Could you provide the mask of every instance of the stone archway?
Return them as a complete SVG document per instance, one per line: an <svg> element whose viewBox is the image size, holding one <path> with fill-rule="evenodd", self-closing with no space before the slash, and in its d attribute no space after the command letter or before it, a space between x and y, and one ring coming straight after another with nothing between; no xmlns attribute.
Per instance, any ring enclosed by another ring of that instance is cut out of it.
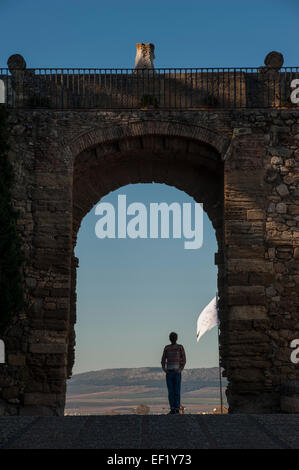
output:
<svg viewBox="0 0 299 470"><path fill-rule="evenodd" d="M66 154L76 155L73 161L73 252L76 244L77 233L83 218L100 199L109 192L130 183L154 182L168 184L186 192L198 202L202 202L215 230L219 249L218 255L222 259L223 229L223 163L221 155L227 148L227 139L203 126L192 126L174 121L139 121L124 125L112 125L91 130L76 138L66 150ZM68 376L70 376L74 361L74 324L76 317L76 268L78 261L73 255L72 262L70 316L68 351ZM221 272L218 280L225 279ZM219 281L219 294L221 294L221 282Z"/></svg>
<svg viewBox="0 0 299 470"><path fill-rule="evenodd" d="M295 122L291 111L221 110L176 111L158 110L115 111L85 110L80 111L30 110L15 109L11 113L11 134L13 138L10 157L15 170L14 205L21 211L18 226L26 257L24 272L25 310L18 314L4 338L8 362L0 375L0 408L6 414L63 414L66 380L72 369L74 340L76 260L73 255L77 232L83 216L107 192L127 183L155 181L177 186L202 203L216 230L218 250L214 260L218 266L218 285L221 327L220 344L221 362L228 380L228 400L231 412L271 413L281 411L280 398L282 384L299 376L295 364L291 363L289 341L298 337L298 229L296 219L298 212L298 196L296 135L291 134L285 122Z"/></svg>
<svg viewBox="0 0 299 470"><path fill-rule="evenodd" d="M101 142L78 154L74 160L73 181L73 251L76 244L77 235L82 219L105 194L122 186L132 183L164 183L184 191L196 201L201 202L210 219L215 230L219 249L218 255L222 253L223 233L223 162L219 153L214 147L199 140L183 137L176 137L169 135L141 135L137 136L124 137L114 140ZM76 273L77 259L72 257L72 282L68 352L68 376L70 376L74 360L74 323L76 316ZM222 287L219 281L219 291L220 297ZM223 279L223 273L220 273L219 279Z"/></svg>

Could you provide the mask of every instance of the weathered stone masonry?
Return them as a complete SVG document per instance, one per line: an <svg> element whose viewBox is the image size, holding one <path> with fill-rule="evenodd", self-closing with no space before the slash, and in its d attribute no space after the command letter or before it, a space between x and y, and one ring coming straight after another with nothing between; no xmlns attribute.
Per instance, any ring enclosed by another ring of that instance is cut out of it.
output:
<svg viewBox="0 0 299 470"><path fill-rule="evenodd" d="M10 110L11 146L10 158L15 168L14 204L20 211L19 230L25 252L24 281L27 308L20 313L5 337L7 365L0 365L1 412L5 414L62 414L65 400L65 380L71 373L74 357L76 306L75 282L77 261L72 254L82 218L104 194L128 183L157 181L178 187L203 203L216 231L218 250L215 259L219 269L218 282L221 314L221 362L229 381L228 399L231 412L281 412L281 387L286 381L299 379L298 366L290 361L290 340L299 337L299 170L299 110L217 110L178 111L144 110L127 111L71 110L59 111L43 109L29 110Z"/></svg>

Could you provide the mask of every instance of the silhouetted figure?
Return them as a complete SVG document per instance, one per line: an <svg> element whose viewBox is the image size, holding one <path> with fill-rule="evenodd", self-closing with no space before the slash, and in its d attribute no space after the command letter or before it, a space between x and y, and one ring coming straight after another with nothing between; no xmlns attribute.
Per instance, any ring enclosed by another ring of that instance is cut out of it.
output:
<svg viewBox="0 0 299 470"><path fill-rule="evenodd" d="M164 349L161 362L163 370L166 374L166 380L168 391L168 396L170 408L170 414L179 414L180 406L181 377L181 373L186 363L186 360L184 348L182 345L176 343L178 336L175 332L171 332L169 336L171 343L170 345L166 345Z"/></svg>

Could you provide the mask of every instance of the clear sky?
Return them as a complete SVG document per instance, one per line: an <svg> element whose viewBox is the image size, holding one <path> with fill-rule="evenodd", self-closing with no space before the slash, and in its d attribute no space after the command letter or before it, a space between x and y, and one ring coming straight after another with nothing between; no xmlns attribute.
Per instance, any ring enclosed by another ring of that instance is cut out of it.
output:
<svg viewBox="0 0 299 470"><path fill-rule="evenodd" d="M22 54L30 67L134 67L136 42L151 42L155 44L155 67L182 67L261 66L268 51L276 50L283 53L286 66L299 66L298 36L299 1L293 0L182 0L109 0L0 0L1 37L0 66L5 67L8 57L15 53ZM196 321L199 311L215 296L217 271L213 263L217 249L214 231L206 216L204 220L204 242L201 250L183 250L183 240L100 240L95 237L94 228L97 218L92 210L84 219L79 235L76 253L80 260L78 275L78 322L76 327L77 339L75 372L112 367L158 366L170 330L176 330L187 352L187 367L217 366L217 338L215 329L208 333L196 344ZM116 194L126 194L130 202L193 201L185 193L163 185L130 185L106 196L105 201L116 201Z"/></svg>
<svg viewBox="0 0 299 470"><path fill-rule="evenodd" d="M217 364L217 339L216 328L208 333L197 343L196 338L196 323L199 311L215 296L217 271L214 262L214 254L217 248L214 230L206 215L203 222L204 235L202 248L195 250L185 250L183 239L100 239L95 236L95 224L99 218L93 209L85 218L80 230L76 253L80 260L80 267L78 271L78 321L77 325L78 343L76 370L95 369L110 367L128 367L159 366L163 347L168 341L169 331L176 331L185 347L189 367L213 366ZM126 194L128 206L131 202L143 202L148 209L150 202L189 202L194 203L193 199L183 192L175 188L160 184L137 184L125 186L101 199L101 202L111 202L117 208L117 194Z"/></svg>
<svg viewBox="0 0 299 470"><path fill-rule="evenodd" d="M0 63L5 66L8 56L14 53L23 54L29 67L134 67L136 42L154 42L156 49L156 58L155 63L156 67L257 66L262 65L265 55L272 50L277 50L285 54L285 65L296 66L298 62L298 26L299 4L298 0L154 0L147 1L132 0L0 0L1 36Z"/></svg>

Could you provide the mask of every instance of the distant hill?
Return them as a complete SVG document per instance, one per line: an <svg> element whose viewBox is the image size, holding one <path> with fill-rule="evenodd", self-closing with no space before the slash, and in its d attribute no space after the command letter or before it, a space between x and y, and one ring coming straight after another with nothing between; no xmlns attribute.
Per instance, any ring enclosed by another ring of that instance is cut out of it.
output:
<svg viewBox="0 0 299 470"><path fill-rule="evenodd" d="M141 367L139 368L130 368L106 369L76 374L67 382L67 394L81 394L101 392L115 387L142 386L147 388L161 389L165 390L165 374L160 367ZM182 392L189 392L208 387L219 387L219 371L216 366L211 368L184 369L182 376ZM226 379L223 378L223 387L225 388L227 384Z"/></svg>

